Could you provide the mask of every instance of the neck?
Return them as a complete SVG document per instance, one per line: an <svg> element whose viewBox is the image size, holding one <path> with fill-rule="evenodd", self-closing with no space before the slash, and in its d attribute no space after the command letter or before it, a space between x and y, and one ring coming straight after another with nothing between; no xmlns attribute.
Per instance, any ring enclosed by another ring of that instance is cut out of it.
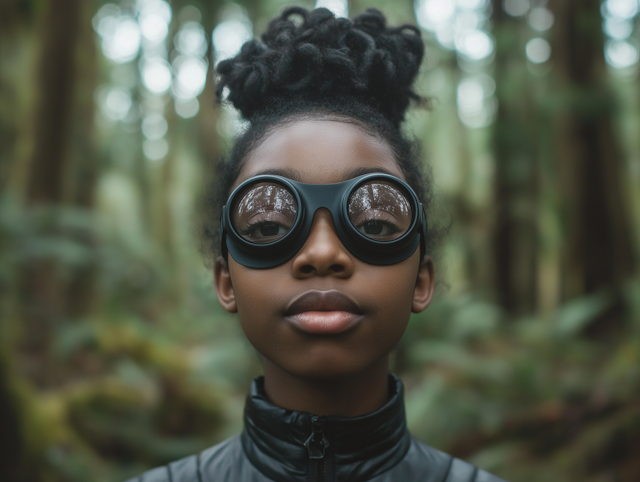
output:
<svg viewBox="0 0 640 482"><path fill-rule="evenodd" d="M388 375L388 357L384 357L375 364L356 374L334 378L302 378L286 372L267 359L263 358L265 391L268 398L273 404L284 409L307 412L321 416L355 417L373 412L382 407L389 400Z"/></svg>

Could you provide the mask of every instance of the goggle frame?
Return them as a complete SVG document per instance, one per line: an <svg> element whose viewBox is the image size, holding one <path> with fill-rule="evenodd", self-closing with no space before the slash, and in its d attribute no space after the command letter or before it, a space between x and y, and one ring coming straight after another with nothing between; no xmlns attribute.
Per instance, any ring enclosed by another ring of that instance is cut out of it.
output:
<svg viewBox="0 0 640 482"><path fill-rule="evenodd" d="M276 267L288 261L298 253L307 240L317 209L326 208L331 214L338 237L347 250L357 258L369 264L383 266L396 264L409 258L420 245L421 256L425 256L428 228L426 214L414 190L403 180L395 176L383 173L369 173L339 183L325 184L314 184L302 183L282 176L272 175L258 175L246 180L233 190L223 208L220 223L220 233L223 256L227 257L227 252L240 264L250 268L265 269ZM243 238L235 229L231 220L231 211L237 197L244 194L252 185L267 182L279 184L288 189L296 201L298 209L297 218L288 233L274 242L263 244L252 243ZM397 184L408 194L408 200L412 206L412 221L406 232L398 238L390 241L379 241L369 238L358 230L351 221L348 214L348 205L351 195L362 185L375 180L381 180Z"/></svg>

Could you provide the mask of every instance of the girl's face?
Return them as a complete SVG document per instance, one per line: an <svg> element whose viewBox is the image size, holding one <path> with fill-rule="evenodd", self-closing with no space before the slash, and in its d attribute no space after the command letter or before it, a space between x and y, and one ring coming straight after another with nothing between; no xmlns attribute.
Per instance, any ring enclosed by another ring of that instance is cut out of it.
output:
<svg viewBox="0 0 640 482"><path fill-rule="evenodd" d="M215 279L218 298L225 309L238 313L243 330L251 343L266 359L291 375L306 378L332 378L357 374L383 360L396 345L404 332L411 312L420 312L429 304L433 290L433 265L429 257L421 263L419 248L409 259L391 266L368 265L355 257L343 246L336 233L330 213L325 208L316 212L311 230L305 244L291 260L277 267L268 269L252 269L239 264L229 255L228 266L219 258L215 269ZM384 172L405 179L390 148L385 142L373 137L354 125L335 121L303 120L275 130L251 153L234 186L258 174L277 174L306 183L324 184L344 181L367 172Z"/></svg>

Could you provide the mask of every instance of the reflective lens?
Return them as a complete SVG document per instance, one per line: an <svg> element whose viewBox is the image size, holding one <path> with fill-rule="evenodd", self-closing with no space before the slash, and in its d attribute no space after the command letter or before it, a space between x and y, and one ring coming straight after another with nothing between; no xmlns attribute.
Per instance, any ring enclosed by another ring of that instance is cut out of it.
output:
<svg viewBox="0 0 640 482"><path fill-rule="evenodd" d="M273 183L262 183L253 185L236 197L231 213L231 220L235 231L247 241L256 244L267 244L277 241L285 236L290 230L294 224L298 215L298 207L294 196L288 189L281 185Z"/></svg>
<svg viewBox="0 0 640 482"><path fill-rule="evenodd" d="M353 192L349 199L348 210L350 221L358 231L370 239L383 242L392 241L401 237L411 226L413 218L413 212L409 197L400 186L387 181L375 180L362 185Z"/></svg>

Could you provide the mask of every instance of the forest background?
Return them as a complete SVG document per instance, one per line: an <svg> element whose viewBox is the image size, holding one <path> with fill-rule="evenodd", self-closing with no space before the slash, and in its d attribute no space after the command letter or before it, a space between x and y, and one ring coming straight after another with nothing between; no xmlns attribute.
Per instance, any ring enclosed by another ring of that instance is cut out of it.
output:
<svg viewBox="0 0 640 482"><path fill-rule="evenodd" d="M232 109L214 104L214 63L236 52L242 42L263 32L268 21L289 2L282 0L171 0L3 0L0 7L0 469L2 481L46 482L117 481L215 444L240 429L243 399L261 364L233 318L218 307L210 273L198 251L198 207L214 163L244 126ZM436 267L442 288L426 313L414 316L392 362L406 382L409 427L420 439L514 482L637 482L640 478L640 251L640 110L638 0L351 0L322 0L318 3L345 17L375 6L387 13L391 23L408 22L422 26L428 52L419 80L419 92L432 98L430 111L411 111L406 128L423 142L425 160L433 171L443 223L452 223Z"/></svg>

